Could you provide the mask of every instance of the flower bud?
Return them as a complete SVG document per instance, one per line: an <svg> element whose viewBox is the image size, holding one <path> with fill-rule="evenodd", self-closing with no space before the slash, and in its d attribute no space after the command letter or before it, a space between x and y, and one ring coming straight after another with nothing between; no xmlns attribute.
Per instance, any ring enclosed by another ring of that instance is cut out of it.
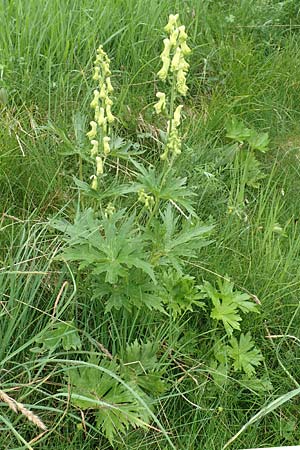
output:
<svg viewBox="0 0 300 450"><path fill-rule="evenodd" d="M103 162L101 157L99 156L97 156L96 159L96 172L97 176L102 175L103 173Z"/></svg>
<svg viewBox="0 0 300 450"><path fill-rule="evenodd" d="M94 175L93 174L91 178L92 180L91 187L93 190L97 190L98 186L98 180L96 176Z"/></svg>

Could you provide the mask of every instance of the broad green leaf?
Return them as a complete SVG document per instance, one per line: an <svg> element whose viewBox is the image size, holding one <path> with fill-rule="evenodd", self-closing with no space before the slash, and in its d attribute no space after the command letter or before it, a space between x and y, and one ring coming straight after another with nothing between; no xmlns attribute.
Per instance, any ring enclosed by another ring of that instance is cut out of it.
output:
<svg viewBox="0 0 300 450"><path fill-rule="evenodd" d="M249 138L251 134L251 130L245 126L243 122L233 117L227 122L226 127L226 132L227 130L226 137L227 137L235 141L242 142L243 142Z"/></svg>
<svg viewBox="0 0 300 450"><path fill-rule="evenodd" d="M268 148L269 142L269 137L268 133L259 133L254 130L251 130L250 136L246 139L250 147L255 150L258 150L264 153L270 149Z"/></svg>

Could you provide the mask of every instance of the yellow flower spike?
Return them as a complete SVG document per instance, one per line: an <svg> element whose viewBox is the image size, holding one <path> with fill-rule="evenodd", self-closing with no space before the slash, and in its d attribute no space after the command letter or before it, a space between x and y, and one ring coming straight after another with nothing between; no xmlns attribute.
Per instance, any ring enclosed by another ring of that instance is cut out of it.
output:
<svg viewBox="0 0 300 450"><path fill-rule="evenodd" d="M179 14L173 15L169 15L169 19L168 23L165 27L164 29L167 33L171 33L173 30L177 25L177 21L179 17Z"/></svg>
<svg viewBox="0 0 300 450"><path fill-rule="evenodd" d="M97 176L102 175L103 173L103 161L101 157L99 156L97 156L96 159L96 172Z"/></svg>
<svg viewBox="0 0 300 450"><path fill-rule="evenodd" d="M186 84L186 78L185 73L181 68L177 73L177 84L176 82L177 89L180 94L184 96L187 94L188 88Z"/></svg>
<svg viewBox="0 0 300 450"><path fill-rule="evenodd" d="M183 107L183 105L178 105L174 113L173 124L175 128L176 126L176 128L180 125L181 115L181 111Z"/></svg>
<svg viewBox="0 0 300 450"><path fill-rule="evenodd" d="M99 92L98 90L94 90L93 95L94 93L94 97L91 103L90 102L90 106L93 110L94 109L98 106L99 100Z"/></svg>
<svg viewBox="0 0 300 450"><path fill-rule="evenodd" d="M158 71L157 75L162 81L165 81L168 75L169 68L170 64L170 58L164 58L163 61L163 65L159 72Z"/></svg>
<svg viewBox="0 0 300 450"><path fill-rule="evenodd" d="M112 106L108 105L106 107L106 114L108 123L112 123L115 119L115 118L112 113L111 111L111 107Z"/></svg>
<svg viewBox="0 0 300 450"><path fill-rule="evenodd" d="M97 175L92 175L91 178L92 180L91 187L93 190L97 190L98 186L98 180L96 176Z"/></svg>
<svg viewBox="0 0 300 450"><path fill-rule="evenodd" d="M180 70L179 69L179 68L181 60L181 48L179 47L177 47L174 55L172 59L171 66L171 70L174 71Z"/></svg>
<svg viewBox="0 0 300 450"><path fill-rule="evenodd" d="M90 140L94 138L95 136L96 138L97 132L97 123L95 121L91 121L90 123L91 127L91 130L87 133L86 134Z"/></svg>
<svg viewBox="0 0 300 450"><path fill-rule="evenodd" d="M159 114L166 109L166 97L165 93L159 92L158 93L157 91L156 96L159 100L158 101L154 106L154 108L156 112L156 114Z"/></svg>
<svg viewBox="0 0 300 450"><path fill-rule="evenodd" d="M96 140L91 140L91 143L93 147L92 147L91 151L91 155L92 157L96 157L98 153L99 142Z"/></svg>
<svg viewBox="0 0 300 450"><path fill-rule="evenodd" d="M111 83L110 77L107 77L106 80L107 91L110 93L111 93L115 90L114 89Z"/></svg>
<svg viewBox="0 0 300 450"><path fill-rule="evenodd" d="M110 144L109 146L110 141L110 137L106 136L104 137L103 138L103 152L106 157L110 152Z"/></svg>

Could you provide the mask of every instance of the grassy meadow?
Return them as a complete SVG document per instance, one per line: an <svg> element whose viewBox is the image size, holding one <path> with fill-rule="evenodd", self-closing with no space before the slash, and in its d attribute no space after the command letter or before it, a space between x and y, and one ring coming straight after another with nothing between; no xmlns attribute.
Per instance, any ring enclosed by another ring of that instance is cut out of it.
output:
<svg viewBox="0 0 300 450"><path fill-rule="evenodd" d="M300 444L300 6L298 0L2 0L0 3L0 449L82 449L210 450L287 446ZM109 58L114 120L97 129L99 141L106 136L112 148L102 158L89 153L92 141L87 135L95 114L90 106L98 80L93 75L97 48L101 45ZM184 70L189 88L186 95L179 92L175 79L181 69L173 64L165 82L158 76L169 14L180 14L175 28L177 51L185 37L179 38L176 26L184 25L191 53L185 55L189 64ZM165 91L171 108L155 114L156 92ZM181 119L174 114L175 107L182 105Z"/></svg>

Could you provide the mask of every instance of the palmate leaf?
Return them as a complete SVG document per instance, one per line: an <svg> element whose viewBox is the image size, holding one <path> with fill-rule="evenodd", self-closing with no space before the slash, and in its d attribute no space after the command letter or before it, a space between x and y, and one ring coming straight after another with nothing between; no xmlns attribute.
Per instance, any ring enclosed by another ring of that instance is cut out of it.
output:
<svg viewBox="0 0 300 450"><path fill-rule="evenodd" d="M128 344L122 359L121 373L126 381L130 381L140 388L143 392L147 392L150 396L162 394L166 390L167 386L166 382L162 378L162 373L161 366L158 361L157 354L158 349L157 345L150 341L139 343L136 339L132 344Z"/></svg>
<svg viewBox="0 0 300 450"><path fill-rule="evenodd" d="M161 217L161 221L153 220L152 227L147 236L152 243L152 259L153 263L165 266L172 266L180 273L182 274L183 258L196 258L199 250L203 247L209 245L212 241L207 239L213 228L213 225L205 225L197 223L193 224L189 222L185 222L183 227L180 227L179 221L179 217L175 215L171 205L168 205Z"/></svg>
<svg viewBox="0 0 300 450"><path fill-rule="evenodd" d="M192 216L196 216L193 206L192 197L197 195L186 187L187 178L180 178L176 177L173 170L171 170L166 174L162 171L157 171L155 168L151 167L147 169L142 165L132 160L133 163L138 170L137 178L137 182L132 184L132 190L138 192L143 189L148 194L153 195L156 200L159 200L172 202L184 209Z"/></svg>
<svg viewBox="0 0 300 450"><path fill-rule="evenodd" d="M262 378L257 378L253 376L250 378L246 376L244 376L240 381L240 386L260 394L261 394L265 395L266 391L270 391L273 390L273 386L268 377L266 375Z"/></svg>
<svg viewBox="0 0 300 450"><path fill-rule="evenodd" d="M240 315L238 314L236 306L232 303L223 303L218 300L215 301L215 307L212 309L210 317L218 321L222 321L227 334L230 336L232 335L234 329L236 330L240 330L240 323L239 323L242 319Z"/></svg>
<svg viewBox="0 0 300 450"><path fill-rule="evenodd" d="M83 193L89 197L94 198L100 200L116 198L120 196L123 196L129 193L136 192L136 191L131 184L121 184L114 181L112 184L107 187L104 186L103 189L97 191L97 190L92 189L90 184L78 179L74 175L73 179L75 184Z"/></svg>
<svg viewBox="0 0 300 450"><path fill-rule="evenodd" d="M47 329L35 339L35 343L36 342L43 345L41 350L48 350L52 351L59 346L61 346L67 351L72 349L76 350L81 348L81 341L77 330L72 322L55 322L51 327Z"/></svg>
<svg viewBox="0 0 300 450"><path fill-rule="evenodd" d="M250 377L255 374L255 368L260 364L263 359L261 352L256 348L251 336L250 331L245 335L241 334L239 343L235 336L230 341L230 346L227 347L227 355L233 359L233 365L235 371L243 371Z"/></svg>
<svg viewBox="0 0 300 450"><path fill-rule="evenodd" d="M105 283L104 278L97 276L95 286L93 289L93 299L101 299L106 302L105 312L109 312L113 309L119 309L124 308L130 312L134 308L146 308L150 310L157 310L163 313L166 313L159 291L158 286L151 281L141 270L136 269L132 269L125 278L120 279L118 283L112 284Z"/></svg>
<svg viewBox="0 0 300 450"><path fill-rule="evenodd" d="M91 356L88 362L92 365L87 365L80 367L70 367L67 371L65 377L71 387L70 400L72 404L84 410L91 409L95 411L95 416L97 425L104 433L112 444L115 434L124 433L128 430L130 426L135 427L140 426L144 427L149 423L150 419L149 410L142 406L138 401L126 387L112 376L94 367L96 365L105 369L119 376L119 365L114 361L100 361L95 357ZM140 390L137 394L144 399L151 411L151 399ZM67 390L62 391L67 393Z"/></svg>
<svg viewBox="0 0 300 450"><path fill-rule="evenodd" d="M255 188L257 188L260 186L260 182L264 177L265 179L265 175L261 170L261 163L258 161L253 153L248 153L244 155L244 183L248 186Z"/></svg>
<svg viewBox="0 0 300 450"><path fill-rule="evenodd" d="M257 305L252 301L250 301L251 297L247 294L239 291L234 291L234 284L227 279L222 282L221 279L218 283L219 291L208 282L205 282L203 288L204 293L206 293L212 301L213 305L211 312L211 317L218 321L222 321L225 329L228 336L232 336L234 330L240 330L240 323L242 319L240 313L258 312Z"/></svg>
<svg viewBox="0 0 300 450"><path fill-rule="evenodd" d="M65 261L75 261L79 262L79 267L83 269L87 267L91 267L94 274L98 274L105 273L105 281L112 284L117 283L119 278L126 277L129 270L133 267L139 268L144 272L155 282L155 276L151 265L147 260L147 253L144 248L145 243L135 226L135 216L124 217L126 211L122 210L109 217L102 216L102 220L94 219L92 210L89 209L81 213L78 213L73 224L62 221L58 221L51 223L54 227L65 233L67 243L63 250L62 256Z"/></svg>
<svg viewBox="0 0 300 450"><path fill-rule="evenodd" d="M203 297L200 291L200 287L196 285L194 277L188 275L180 274L177 271L171 270L164 271L161 277L160 284L161 296L167 308L175 318L179 315L187 311L193 311L194 307L202 308L203 309L205 305L201 300Z"/></svg>

